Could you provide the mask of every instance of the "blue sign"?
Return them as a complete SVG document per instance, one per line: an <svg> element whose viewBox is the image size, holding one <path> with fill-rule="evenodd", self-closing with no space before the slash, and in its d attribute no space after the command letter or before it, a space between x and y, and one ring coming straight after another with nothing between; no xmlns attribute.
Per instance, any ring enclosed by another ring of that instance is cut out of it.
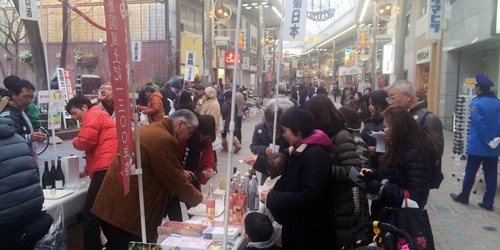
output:
<svg viewBox="0 0 500 250"><path fill-rule="evenodd" d="M283 70L284 69L284 65L282 64L280 64L280 70Z"/></svg>
<svg viewBox="0 0 500 250"><path fill-rule="evenodd" d="M349 47L346 48L346 53L350 53L351 52L351 48Z"/></svg>

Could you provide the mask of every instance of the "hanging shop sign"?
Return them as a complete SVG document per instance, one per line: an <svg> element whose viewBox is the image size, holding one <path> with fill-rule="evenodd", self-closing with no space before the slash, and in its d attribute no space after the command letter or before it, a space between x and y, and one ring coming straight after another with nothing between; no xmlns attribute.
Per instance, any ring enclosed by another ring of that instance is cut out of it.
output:
<svg viewBox="0 0 500 250"><path fill-rule="evenodd" d="M432 45L430 45L426 47L417 51L416 54L416 64L420 64L430 62L431 56L431 51Z"/></svg>
<svg viewBox="0 0 500 250"><path fill-rule="evenodd" d="M226 64L230 65L234 65L234 63L235 57L234 52L226 52L225 55L225 60ZM238 59L237 64L240 64L240 55L242 54L238 53Z"/></svg>
<svg viewBox="0 0 500 250"><path fill-rule="evenodd" d="M370 43L371 35L370 30L366 29L358 29L357 34L357 49L367 49L370 47Z"/></svg>
<svg viewBox="0 0 500 250"><path fill-rule="evenodd" d="M246 36L246 31L241 31L239 35L239 49L242 50L246 50L246 43L247 45Z"/></svg>
<svg viewBox="0 0 500 250"><path fill-rule="evenodd" d="M272 81L272 73L271 72L267 72L267 81Z"/></svg>
<svg viewBox="0 0 500 250"><path fill-rule="evenodd" d="M292 63L292 68L295 69L297 68L297 60L293 60Z"/></svg>
<svg viewBox="0 0 500 250"><path fill-rule="evenodd" d="M184 81L190 82L194 81L195 75L195 52L192 52L186 51L185 67L184 72Z"/></svg>
<svg viewBox="0 0 500 250"><path fill-rule="evenodd" d="M114 107L116 116L116 128L118 137L119 165L118 181L124 186L124 195L127 195L129 191L129 183L131 172L131 167L135 159L133 143L129 96L128 69L130 68L128 58L128 50L131 45L127 44L126 21L126 13L123 11L125 4L122 0L104 0L106 23L106 35L108 39L107 47L110 72L110 80L113 90Z"/></svg>
<svg viewBox="0 0 500 250"><path fill-rule="evenodd" d="M347 65L348 65L349 68L351 65L350 60L350 56L351 48L349 47L348 46L345 50L345 60L344 64Z"/></svg>
<svg viewBox="0 0 500 250"><path fill-rule="evenodd" d="M218 78L220 79L224 79L225 77L225 69L223 68L219 68L218 71Z"/></svg>
<svg viewBox="0 0 500 250"><path fill-rule="evenodd" d="M394 54L395 46L392 44L385 44L383 48L383 64L382 73L385 74L393 74L394 72Z"/></svg>
<svg viewBox="0 0 500 250"><path fill-rule="evenodd" d="M246 69L246 70L250 69L250 58L248 57L243 57L243 60L242 69Z"/></svg>
<svg viewBox="0 0 500 250"><path fill-rule="evenodd" d="M304 40L302 41L289 41L292 43L319 43L321 41L320 36L305 36Z"/></svg>
<svg viewBox="0 0 500 250"><path fill-rule="evenodd" d="M307 15L307 6L308 0L294 0L293 3L285 5L285 16L283 24L283 41L301 41L305 40L306 25Z"/></svg>
<svg viewBox="0 0 500 250"><path fill-rule="evenodd" d="M251 86L255 85L255 74L250 74L250 85L253 85Z"/></svg>
<svg viewBox="0 0 500 250"><path fill-rule="evenodd" d="M38 10L37 1L35 0L20 0L19 2L18 0L19 6L19 12L21 19L26 20L38 21Z"/></svg>
<svg viewBox="0 0 500 250"><path fill-rule="evenodd" d="M443 16L444 4L443 6L444 0L428 0L428 2L427 6L429 6L428 19L426 36L426 40L434 40L438 39L439 40L441 39L442 27Z"/></svg>
<svg viewBox="0 0 500 250"><path fill-rule="evenodd" d="M132 41L132 61L135 61L139 62L141 61L142 47L142 42L138 41Z"/></svg>

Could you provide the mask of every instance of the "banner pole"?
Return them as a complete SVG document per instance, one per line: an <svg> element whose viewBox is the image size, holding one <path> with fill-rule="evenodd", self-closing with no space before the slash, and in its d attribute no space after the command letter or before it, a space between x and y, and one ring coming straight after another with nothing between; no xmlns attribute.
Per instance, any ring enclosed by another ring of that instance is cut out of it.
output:
<svg viewBox="0 0 500 250"><path fill-rule="evenodd" d="M54 159L57 160L57 154L56 139L54 125L54 114L55 113L51 112L51 108L53 105L53 99L52 92L50 84L50 78L49 71L48 66L49 68L47 56L46 38L44 22L43 7L42 2L41 0L39 1L40 5L41 20L42 32L43 44L44 54L44 58L46 67L46 71L47 85L49 92L49 96L50 100L48 112L52 122L52 140L54 151ZM63 118L63 112L61 112L61 118ZM48 125L50 124L49 122Z"/></svg>
<svg viewBox="0 0 500 250"><path fill-rule="evenodd" d="M131 174L137 175L138 179L139 204L140 208L141 234L143 243L147 243L146 232L145 212L144 199L144 193L142 173L142 167L140 147L139 127L135 91L132 94L132 98L133 115L132 117L134 125L135 145L136 169L137 170ZM127 43L127 51L131 49L130 28L130 21L129 16L128 5L127 0L123 0L126 14L125 21L126 25L127 37L126 35ZM134 72L132 68L132 54L127 52L128 60L128 82L131 83L132 90L135 90L135 81L133 76ZM129 80L132 79L132 81ZM130 99L130 93L129 96Z"/></svg>
<svg viewBox="0 0 500 250"><path fill-rule="evenodd" d="M226 197L224 219L224 228L223 245L223 249L226 250L227 248L227 236L229 216L230 190L231 171L232 163L233 147L233 143L229 143L228 154L227 176L226 189ZM232 141L234 136L235 124L235 101L236 85L238 69L238 64L239 42L235 47L235 60L233 73L232 94L231 115L231 119L229 127L229 140ZM241 22L241 12L242 0L238 0L237 11L236 29L235 36L235 41L239 41L240 30Z"/></svg>
<svg viewBox="0 0 500 250"><path fill-rule="evenodd" d="M283 47L282 49L283 35L283 20L285 16L284 10L285 3L286 5L286 0L284 0L282 4L281 13L282 17L280 21L279 43L278 59L277 68L277 75L276 79L275 92L276 98L274 110L274 116L273 137L273 146L272 151L274 152L275 151L276 139L276 133L278 121L277 122L278 110L278 103L279 85L281 73L281 64L282 64L281 60L283 53L282 54Z"/></svg>

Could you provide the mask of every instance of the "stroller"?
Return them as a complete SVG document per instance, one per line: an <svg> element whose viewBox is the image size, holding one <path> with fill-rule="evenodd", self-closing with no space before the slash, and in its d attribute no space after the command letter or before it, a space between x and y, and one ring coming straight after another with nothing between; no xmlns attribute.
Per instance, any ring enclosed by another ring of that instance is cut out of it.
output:
<svg viewBox="0 0 500 250"><path fill-rule="evenodd" d="M392 239L394 235L397 235L403 237L408 245L409 250L417 250L414 241L410 235L404 231L393 226L389 224L377 221L369 221L360 225L352 232L347 241L343 246L341 250L346 250L350 248L353 244L358 234L367 228L372 227L375 234L373 241L378 244L382 243L387 247L384 249L396 250L398 249L393 249L391 237ZM383 248L376 246L361 246L354 249L357 250L383 250Z"/></svg>

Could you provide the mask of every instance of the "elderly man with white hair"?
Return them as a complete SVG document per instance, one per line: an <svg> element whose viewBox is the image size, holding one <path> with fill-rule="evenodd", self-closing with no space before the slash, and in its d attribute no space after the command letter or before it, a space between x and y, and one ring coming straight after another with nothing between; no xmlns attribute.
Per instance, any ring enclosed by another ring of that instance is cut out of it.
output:
<svg viewBox="0 0 500 250"><path fill-rule="evenodd" d="M268 107L273 106L276 104L276 100L277 102L278 106L282 108L283 112L290 108L294 106L294 103L287 99L285 93L287 90L284 84L282 83L280 84L278 84L278 93L277 97L274 98L269 101L266 106Z"/></svg>
<svg viewBox="0 0 500 250"><path fill-rule="evenodd" d="M443 154L444 146L444 142L442 122L439 117L434 114L427 109L427 102L418 102L414 85L410 82L406 80L400 80L393 83L389 86L387 88L388 97L386 99L390 106L401 106L406 109L411 113L418 124L435 140L436 150L438 151L439 161L433 171L433 174L431 182L431 188L438 188L443 178L441 171L441 158Z"/></svg>
<svg viewBox="0 0 500 250"><path fill-rule="evenodd" d="M207 195L202 195L187 179L177 158L178 148L178 142L187 139L197 127L199 122L195 114L187 110L179 110L158 122L139 127L141 154L144 201L145 207L146 234L148 242L157 242L157 228L161 223L168 201L169 193L175 193L181 200L194 207L201 202L205 203ZM123 186L119 181L118 159L116 155L109 168L93 206L91 212L101 220L101 227L107 239L106 249L128 249L129 241L141 241L141 233L139 201L138 179L136 175L130 176L130 192L124 197L123 192Z"/></svg>

